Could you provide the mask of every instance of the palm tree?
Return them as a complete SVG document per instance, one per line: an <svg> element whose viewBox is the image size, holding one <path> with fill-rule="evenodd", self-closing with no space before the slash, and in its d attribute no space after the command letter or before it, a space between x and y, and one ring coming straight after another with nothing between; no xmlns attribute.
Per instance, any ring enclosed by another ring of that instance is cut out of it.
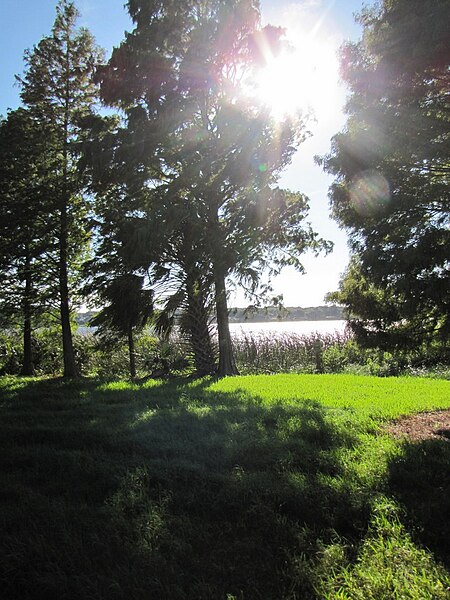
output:
<svg viewBox="0 0 450 600"><path fill-rule="evenodd" d="M134 332L144 327L148 319L153 313L153 290L144 289L144 278L131 273L120 275L110 281L106 287L101 291L100 296L108 304L89 322L92 326L97 327L100 334L112 330L121 336L126 337L129 351L129 369L131 378L136 376L136 360L134 338Z"/></svg>

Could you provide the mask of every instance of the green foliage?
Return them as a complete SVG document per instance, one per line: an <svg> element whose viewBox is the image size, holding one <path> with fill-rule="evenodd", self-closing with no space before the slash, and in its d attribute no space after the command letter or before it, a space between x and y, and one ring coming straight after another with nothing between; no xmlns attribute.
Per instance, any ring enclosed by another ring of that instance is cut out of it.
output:
<svg viewBox="0 0 450 600"><path fill-rule="evenodd" d="M126 337L128 342L130 373L131 378L136 376L136 360L134 334L145 326L148 319L153 313L153 291L143 289L145 278L129 273L118 275L103 285L99 294L100 300L108 303L95 315L90 324L97 329L97 334L101 336L114 332L120 337Z"/></svg>
<svg viewBox="0 0 450 600"><path fill-rule="evenodd" d="M17 331L12 330L6 333L2 331L0 334L0 375L15 375L19 374L21 369L23 348L21 338Z"/></svg>
<svg viewBox="0 0 450 600"><path fill-rule="evenodd" d="M54 328L42 328L34 331L31 339L33 359L34 371L36 375L55 375L61 373L62 363L62 352L59 331L56 327ZM0 331L0 342L1 346L0 359L0 374L16 375L20 374L23 361L23 344L18 330Z"/></svg>
<svg viewBox="0 0 450 600"><path fill-rule="evenodd" d="M93 81L93 73L102 56L89 32L84 28L77 28L76 24L79 14L73 2L66 0L59 0L56 9L56 16L51 35L44 36L34 48L25 52L25 75L18 79L21 87L21 98L33 120L38 122L45 142L45 169L40 173L39 182L41 197L45 199L49 222L53 225L51 261L53 280L58 282L57 291L53 298L59 305L63 343L64 371L66 376L77 376L70 319L71 303L75 301L79 283L80 263L84 259L89 237L89 232L86 221L88 206L86 195L86 178L78 166L79 145L83 137L83 121L93 113L97 100L97 88ZM46 278L47 272L41 268L40 274Z"/></svg>
<svg viewBox="0 0 450 600"><path fill-rule="evenodd" d="M51 299L56 296L57 288L52 277L55 245L54 238L55 220L50 199L43 181L53 167L48 151L54 139L31 111L21 108L9 112L6 119L0 124L0 309L2 325L21 324L23 340L22 374L32 375L34 371L31 335L36 320L49 310Z"/></svg>
<svg viewBox="0 0 450 600"><path fill-rule="evenodd" d="M127 5L135 26L98 74L104 102L124 110L127 125L99 146L107 166L105 181L117 187L131 207L121 213L122 221L121 241L130 262L138 269L150 269L153 278L175 288L171 297L185 299L188 333L196 358L201 344L192 342L199 336L192 310L193 288L201 288L204 311L208 309L214 296L219 343L219 374L235 374L228 323L226 279L233 274L257 300L263 290L259 279L264 268L274 274L287 264L301 269L300 255L308 248L316 252L330 249L330 245L317 237L305 220L309 204L303 195L276 187L280 171L289 163L296 148L306 135L303 114L276 124L265 109L241 93L262 61L257 39L275 53L282 44L282 30L271 27L261 28L258 3L247 0L212 0L198 4L189 1L150 3L135 0ZM202 318L203 346L208 346L207 318Z"/></svg>
<svg viewBox="0 0 450 600"><path fill-rule="evenodd" d="M186 347L181 341L174 339L162 340L144 331L136 336L135 350L136 360L136 374L140 377L152 376L157 377L173 376L182 373L191 372L193 366L186 356ZM120 342L114 337L110 338L106 337L99 339L91 335L88 349L86 366L82 372L87 375L102 377L108 379L127 376L129 375L127 348L125 344ZM78 342L83 341L86 336L76 336Z"/></svg>
<svg viewBox="0 0 450 600"><path fill-rule="evenodd" d="M129 377L129 358L127 344L116 337L98 337L92 334L74 334L74 350L79 372L84 376L97 376L109 379L116 377ZM175 338L164 341L145 331L136 336L135 348L136 374L140 377L147 377L152 374L159 377L184 373L193 371L185 344ZM61 375L63 370L63 353L58 329L40 328L33 332L32 340L35 374L41 376L54 376ZM0 375L20 375L23 357L23 350L20 334L16 331L0 331Z"/></svg>
<svg viewBox="0 0 450 600"><path fill-rule="evenodd" d="M90 376L97 376L109 379L117 377L129 377L129 369L128 362L129 358L127 345L114 337L110 338L106 337L100 338L93 335L76 335L74 339L78 364L83 375ZM186 348L181 342L175 339L164 341L144 331L136 336L135 345L136 375L142 377L152 375L160 377L182 373L192 369L192 365L186 357Z"/></svg>
<svg viewBox="0 0 450 600"><path fill-rule="evenodd" d="M0 285L0 304L3 320L18 314L20 322L24 320L23 310L26 282L29 277L31 283L26 300L30 305L31 314L38 314L44 310L46 298L42 291L47 291L47 297L52 287L46 272L51 268L51 262L48 258L53 249L52 229L55 225L42 181L44 173L53 166L46 155L51 142L46 135L45 129L33 116L30 111L20 108L9 112L6 119L0 122Z"/></svg>
<svg viewBox="0 0 450 600"><path fill-rule="evenodd" d="M148 319L153 313L153 295L151 291L143 289L144 279L145 278L130 274L126 274L118 277L105 285L99 298L108 304L104 307L90 320L90 325L102 331L102 329L115 331L124 336L127 335L130 329L141 328L145 325Z"/></svg>
<svg viewBox="0 0 450 600"><path fill-rule="evenodd" d="M450 335L449 263L450 245L448 177L448 117L445 106L448 99L448 68L449 44L444 24L450 17L447 0L387 0L359 15L364 34L359 42L345 44L341 53L342 74L351 91L347 107L348 119L345 129L333 138L331 153L321 160L325 170L336 176L330 191L333 216L349 232L353 259L333 300L344 304L358 338L382 346L418 345L438 339L445 343Z"/></svg>
<svg viewBox="0 0 450 600"><path fill-rule="evenodd" d="M417 547L411 539L400 519L398 505L385 498L379 498L375 503L367 537L363 542L354 565L348 567L344 547L337 544L324 548L321 568L323 575L317 592L323 600L401 600L445 600L448 596L449 576L441 566L424 550Z"/></svg>
<svg viewBox="0 0 450 600"><path fill-rule="evenodd" d="M348 332L344 334L312 334L308 335L286 334L276 336L264 334L254 335L248 334L236 337L233 341L235 349L237 363L242 374L281 373L339 373L343 372L382 376L393 376L403 374L426 374L436 369L441 376L445 374L450 359L447 347L439 343L425 344L410 349L401 348L388 351L376 348L368 348L357 343L356 339Z"/></svg>
<svg viewBox="0 0 450 600"><path fill-rule="evenodd" d="M238 367L243 374L312 373L343 373L364 375L389 376L405 375L450 379L448 350L439 345L418 347L411 351L397 351L391 352L359 346L353 338L347 334L323 335L318 334L306 335L285 334L281 336L253 335L240 336L233 339ZM174 334L167 338L160 338L145 330L135 336L135 354L137 375L142 377L152 374L159 376L174 375L180 372L196 370L195 360L185 339ZM125 376L129 373L129 355L125 340L112 332L106 333L102 337L89 333L76 333L74 337L75 354L79 371L86 376L116 377ZM33 333L32 341L36 375L61 374L62 352L57 328L41 327ZM23 350L19 333L15 330L7 331L0 332L0 374L20 374Z"/></svg>

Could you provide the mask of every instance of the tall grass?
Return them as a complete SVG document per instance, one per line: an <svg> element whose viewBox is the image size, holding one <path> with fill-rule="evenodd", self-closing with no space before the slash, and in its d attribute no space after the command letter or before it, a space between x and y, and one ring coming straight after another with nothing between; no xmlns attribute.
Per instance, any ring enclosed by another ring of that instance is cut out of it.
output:
<svg viewBox="0 0 450 600"><path fill-rule="evenodd" d="M418 347L414 350L397 349L390 352L374 348L364 348L357 344L352 334L347 331L343 333L336 332L324 334L316 332L306 335L291 333L244 333L234 337L233 342L238 366L241 374L309 373L343 373L384 376L393 376L404 374L419 376L434 376L440 378L450 378L450 366L448 362L448 352L443 348Z"/></svg>
<svg viewBox="0 0 450 600"><path fill-rule="evenodd" d="M352 338L351 334L338 332L326 334L315 333L304 335L291 333L273 334L266 333L252 334L245 333L233 338L233 343L236 355L236 359L242 374L263 373L286 373L290 372L303 373L324 373L328 365L327 351L333 348L342 349Z"/></svg>

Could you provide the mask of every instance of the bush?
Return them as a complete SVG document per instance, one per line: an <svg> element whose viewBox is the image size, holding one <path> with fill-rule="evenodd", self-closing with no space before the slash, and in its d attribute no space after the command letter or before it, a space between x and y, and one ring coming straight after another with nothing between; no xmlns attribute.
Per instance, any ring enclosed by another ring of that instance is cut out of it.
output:
<svg viewBox="0 0 450 600"><path fill-rule="evenodd" d="M59 332L50 328L48 329L41 329L33 333L32 341L33 361L35 371L37 375L51 375L56 374L60 371L62 362L62 350ZM0 375L16 375L20 373L23 360L23 342L21 333L17 330L0 331Z"/></svg>
<svg viewBox="0 0 450 600"><path fill-rule="evenodd" d="M126 343L116 337L100 338L91 333L84 334L75 332L73 338L75 357L82 376L98 376L104 378L129 376L129 355ZM165 375L170 373L184 371L190 367L186 350L181 340L174 338L164 342L146 331L136 337L136 366L138 375L142 377L154 374ZM33 362L36 375L56 376L62 374L63 362L63 355L60 331L53 328L43 328L33 332ZM15 330L8 331L2 330L0 334L0 375L20 375L23 357L22 337L20 332Z"/></svg>
<svg viewBox="0 0 450 600"><path fill-rule="evenodd" d="M182 343L176 338L165 341L158 338L148 331L144 331L135 338L136 367L137 375L141 377L150 375L161 376L189 368L189 363ZM105 338L99 338L94 335L90 334L81 336L77 335L78 344L87 344L87 360L80 365L84 375L95 375L103 378L108 377L129 377L129 357L128 348L125 342L115 337ZM78 360L81 356L77 355Z"/></svg>
<svg viewBox="0 0 450 600"><path fill-rule="evenodd" d="M16 375L20 373L23 352L22 351L22 342L20 334L15 331L0 331L0 375L4 375L9 374Z"/></svg>

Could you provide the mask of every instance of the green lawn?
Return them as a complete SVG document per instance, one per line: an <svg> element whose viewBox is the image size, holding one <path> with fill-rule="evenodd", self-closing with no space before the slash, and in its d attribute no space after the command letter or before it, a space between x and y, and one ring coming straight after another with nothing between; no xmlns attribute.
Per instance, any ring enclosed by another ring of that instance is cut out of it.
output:
<svg viewBox="0 0 450 600"><path fill-rule="evenodd" d="M0 571L2 595L5 599L206 599L216 600L373 599L443 599L449 597L450 537L450 443L439 439L411 444L393 440L382 432L386 419L415 411L450 407L450 381L334 375L272 375L213 380L128 383L4 378L0 380L0 523Z"/></svg>
<svg viewBox="0 0 450 600"><path fill-rule="evenodd" d="M274 375L246 376L221 380L209 387L211 391L234 393L240 390L253 396L260 397L266 405L280 401L291 404L300 401L314 401L326 407L356 409L360 412L383 418L392 418L404 414L438 408L450 408L450 381L411 377L388 377L384 378L354 375L284 375Z"/></svg>

